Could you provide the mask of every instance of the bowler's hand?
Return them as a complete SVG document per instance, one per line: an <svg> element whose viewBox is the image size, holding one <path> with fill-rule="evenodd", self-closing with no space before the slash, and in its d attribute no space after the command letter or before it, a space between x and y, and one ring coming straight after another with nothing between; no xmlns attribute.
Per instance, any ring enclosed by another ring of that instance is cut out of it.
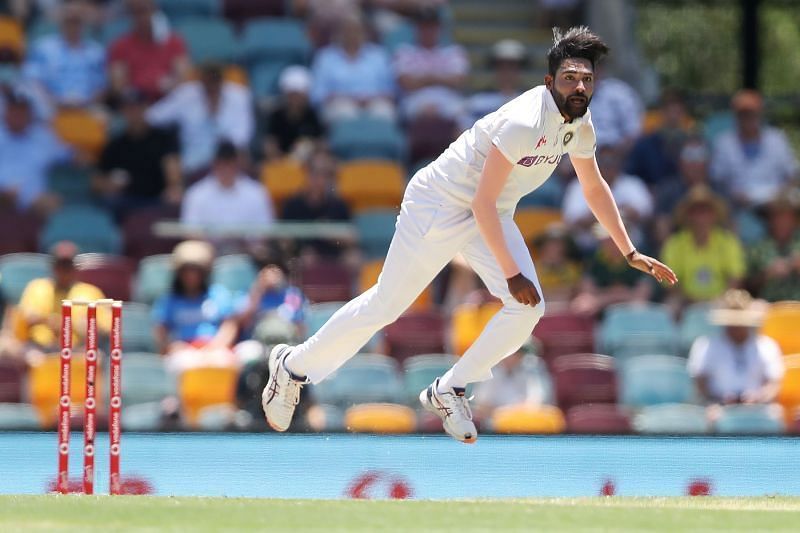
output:
<svg viewBox="0 0 800 533"><path fill-rule="evenodd" d="M507 279L508 288L513 297L519 302L525 305L529 305L534 306L541 302L541 298L534 284L521 273Z"/></svg>
<svg viewBox="0 0 800 533"><path fill-rule="evenodd" d="M640 253L637 250L625 257L630 266L654 277L657 281L662 282L666 281L673 286L678 280L676 275L669 267L653 258Z"/></svg>

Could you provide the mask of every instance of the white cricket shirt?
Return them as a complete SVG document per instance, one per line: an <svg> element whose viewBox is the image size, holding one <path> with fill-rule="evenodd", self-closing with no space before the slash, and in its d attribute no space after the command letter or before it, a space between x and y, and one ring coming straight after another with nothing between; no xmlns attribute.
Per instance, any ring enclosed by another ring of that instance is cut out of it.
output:
<svg viewBox="0 0 800 533"><path fill-rule="evenodd" d="M411 182L416 189L432 189L457 205L470 206L492 143L515 165L497 201L497 209L504 214L512 212L521 197L541 186L552 173L565 153L581 158L593 157L595 150L595 134L588 109L585 116L566 124L546 86L538 86L524 93L478 121L447 148L439 158L420 171Z"/></svg>

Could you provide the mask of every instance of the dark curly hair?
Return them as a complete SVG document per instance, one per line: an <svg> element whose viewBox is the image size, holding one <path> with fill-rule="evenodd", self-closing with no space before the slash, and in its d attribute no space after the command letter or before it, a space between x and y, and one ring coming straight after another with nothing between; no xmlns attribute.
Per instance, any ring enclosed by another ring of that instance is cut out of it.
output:
<svg viewBox="0 0 800 533"><path fill-rule="evenodd" d="M549 74L554 76L564 60L571 58L580 58L589 60L593 68L597 62L609 52L609 48L600 37L595 34L585 26L576 26L569 29L564 33L558 28L553 28L554 43L547 53Z"/></svg>

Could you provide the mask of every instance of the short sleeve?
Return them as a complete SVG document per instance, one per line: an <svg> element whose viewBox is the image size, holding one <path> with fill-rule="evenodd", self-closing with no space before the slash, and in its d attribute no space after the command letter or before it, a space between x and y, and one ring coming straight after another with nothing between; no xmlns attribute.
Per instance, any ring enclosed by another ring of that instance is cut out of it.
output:
<svg viewBox="0 0 800 533"><path fill-rule="evenodd" d="M771 381L780 380L783 376L785 370L781 350L778 344L771 338L767 336L759 336L757 343L759 354L763 364L765 376Z"/></svg>
<svg viewBox="0 0 800 533"><path fill-rule="evenodd" d="M504 123L495 131L491 141L505 157L509 161L514 165L527 155L526 150L533 147L531 127L523 124L512 119L506 119Z"/></svg>
<svg viewBox="0 0 800 533"><path fill-rule="evenodd" d="M687 368L691 377L696 378L706 375L708 371L708 356L710 345L709 337L704 336L695 340L691 347L687 363Z"/></svg>
<svg viewBox="0 0 800 533"><path fill-rule="evenodd" d="M596 146L596 136L593 124L590 118L579 128L577 142L568 153L573 157L585 159L594 157Z"/></svg>

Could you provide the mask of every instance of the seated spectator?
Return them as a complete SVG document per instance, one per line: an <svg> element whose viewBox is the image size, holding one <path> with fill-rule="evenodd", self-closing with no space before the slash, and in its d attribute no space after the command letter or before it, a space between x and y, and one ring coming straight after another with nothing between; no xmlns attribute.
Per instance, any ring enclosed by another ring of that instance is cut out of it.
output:
<svg viewBox="0 0 800 533"><path fill-rule="evenodd" d="M127 7L132 20L132 30L111 44L108 57L110 82L112 91L117 94L130 87L136 88L144 93L151 102L157 100L169 92L180 83L188 78L189 70L189 60L183 38L170 30L165 16L158 11L154 0L127 0Z"/></svg>
<svg viewBox="0 0 800 533"><path fill-rule="evenodd" d="M688 128L692 121L683 98L678 92L672 91L663 93L661 100L660 111L661 124L655 131L640 138L635 143L629 156L626 169L629 173L640 176L649 186L656 187L671 180L679 172L678 163L680 153L689 136Z"/></svg>
<svg viewBox="0 0 800 533"><path fill-rule="evenodd" d="M359 15L360 11L360 0L288 0L291 4L291 12L294 16L305 20L310 40L316 50L329 45L335 37L335 33L344 19L350 16Z"/></svg>
<svg viewBox="0 0 800 533"><path fill-rule="evenodd" d="M784 372L783 360L780 348L774 340L756 332L764 314L764 308L753 300L745 290L729 290L723 296L720 307L711 312L711 321L724 328L718 333L698 338L692 346L688 361L688 370L704 400L710 404L765 404L773 402L777 395Z"/></svg>
<svg viewBox="0 0 800 533"><path fill-rule="evenodd" d="M276 317L282 321L293 325L292 338L304 338L305 331L304 322L305 316L304 312L307 301L301 289L288 283L285 267L275 264L269 264L261 270L246 299L240 315L240 321L243 337L248 338L253 337L253 332L261 322Z"/></svg>
<svg viewBox="0 0 800 533"><path fill-rule="evenodd" d="M644 239L642 228L649 220L653 212L653 199L648 189L639 177L622 173L622 150L608 145L600 145L597 152L597 162L604 178L611 189L612 194L629 231L634 244L640 247ZM575 177L566 190L562 207L565 221L578 233L572 234L580 247L585 250L594 246L594 239L590 231L596 220L584 197L579 181Z"/></svg>
<svg viewBox="0 0 800 533"><path fill-rule="evenodd" d="M84 107L102 101L105 95L106 82L105 69L105 51L101 45L85 36L86 3L82 0L71 0L63 3L60 9L61 33L43 36L33 44L23 70L25 76L34 81L47 95L52 103L58 106Z"/></svg>
<svg viewBox="0 0 800 533"><path fill-rule="evenodd" d="M733 97L732 106L736 120L736 129L721 134L715 144L711 165L711 177L721 185L736 205L748 207L758 206L772 199L793 179L797 177L798 165L795 155L784 133L776 128L766 126L763 122L763 101L759 93L752 90L742 90Z"/></svg>
<svg viewBox="0 0 800 533"><path fill-rule="evenodd" d="M21 90L14 90L9 93L6 99L6 108L3 123L0 127L0 206L25 211L31 209L42 214L49 213L57 207L59 200L55 195L47 191L47 174L50 167L57 163L67 161L73 157L70 149L57 138L49 126L34 120L31 97Z"/></svg>
<svg viewBox="0 0 800 533"><path fill-rule="evenodd" d="M463 98L461 92L464 86L469 69L469 60L464 50L458 44L444 45L440 44L441 29L438 10L434 8L424 8L416 15L417 45L403 45L398 48L394 62L394 68L402 93L402 113L408 120L424 114L441 116L450 119L456 119L463 111Z"/></svg>
<svg viewBox="0 0 800 533"><path fill-rule="evenodd" d="M183 187L177 138L173 131L151 127L145 119L146 103L144 95L134 88L122 93L120 100L126 128L106 145L100 157L99 166L100 173L94 178L94 188L110 206L112 211L123 219L130 211L164 202L171 204L180 204L183 192Z"/></svg>
<svg viewBox="0 0 800 533"><path fill-rule="evenodd" d="M800 226L797 221L800 214L799 190L782 193L762 209L768 221L769 235L749 250L749 271L750 283L760 296L770 302L785 300L800 300Z"/></svg>
<svg viewBox="0 0 800 533"><path fill-rule="evenodd" d="M548 302L549 310L555 304L571 301L576 292L579 283L581 279L581 265L575 260L577 252L566 228L560 224L553 224L547 228L545 232L534 240L533 246L537 269L537 273L543 292L543 297Z"/></svg>
<svg viewBox="0 0 800 533"><path fill-rule="evenodd" d="M592 121L595 128L598 146L607 145L619 146L623 153L627 153L641 133L643 112L644 106L637 92L627 83L617 78L607 76L605 68L601 66L596 71L596 78L595 89L590 106Z"/></svg>
<svg viewBox="0 0 800 533"><path fill-rule="evenodd" d="M27 355L28 359L47 353L60 350L61 301L65 299L76 300L95 300L105 298L103 292L93 285L77 281L77 272L74 261L79 249L73 242L62 241L55 244L50 253L52 260L52 277L32 280L25 288L19 303L12 312L15 337L28 346ZM73 310L73 329L76 345L83 341L86 330L86 306L76 306ZM97 316L99 332L106 333L110 331L111 316L107 309L100 309Z"/></svg>
<svg viewBox="0 0 800 533"><path fill-rule="evenodd" d="M316 147L325 132L315 109L310 106L308 94L310 89L311 81L309 70L301 66L290 66L282 72L279 82L279 86L283 96L282 100L278 107L271 112L268 118L267 135L265 142L265 152L267 159L276 159L288 156L302 161L307 159Z"/></svg>
<svg viewBox="0 0 800 533"><path fill-rule="evenodd" d="M662 258L674 271L681 282L672 288L673 294L672 302L677 305L681 305L685 302L706 301L720 297L727 289L738 286L745 272L745 262L743 249L736 235L721 226L727 216L724 201L704 185L695 185L688 193L677 209L676 218L682 229L667 240L662 251Z"/></svg>
<svg viewBox="0 0 800 533"><path fill-rule="evenodd" d="M350 214L348 206L334 191L336 170L336 164L332 157L323 153L317 153L312 157L307 166L307 186L303 191L287 200L283 210L283 219L290 220L318 220L345 221L350 219Z"/></svg>
<svg viewBox="0 0 800 533"><path fill-rule="evenodd" d="M464 129L469 128L478 120L488 114L497 110L503 105L519 95L524 91L522 73L527 64L527 53L525 47L521 42L511 39L504 39L494 44L492 48L489 65L493 72L494 80L492 89L475 94L468 99L466 105L467 111L461 125Z"/></svg>
<svg viewBox="0 0 800 533"><path fill-rule="evenodd" d="M188 174L202 173L212 162L217 145L224 139L231 142L236 148L244 153L249 147L255 129L252 96L248 88L236 83L223 80L222 65L208 64L201 68L200 80L185 82L177 87L147 111L147 120L154 126L177 126L181 147L181 161L183 170Z"/></svg>
<svg viewBox="0 0 800 533"><path fill-rule="evenodd" d="M620 253L610 236L601 225L596 224L593 230L599 242L598 248L589 261L584 273L577 295L570 305L574 313L589 315L594 315L599 313L608 306L616 303L633 302L647 302L653 294L653 286L649 278L641 275L629 267L625 258Z"/></svg>
<svg viewBox="0 0 800 533"><path fill-rule="evenodd" d="M355 117L364 112L377 117L394 120L395 112L393 97L395 89L389 57L381 46L366 42L365 27L360 15L352 14L343 19L338 28L335 42L319 50L312 65L312 78L311 100L321 111L328 122Z"/></svg>

